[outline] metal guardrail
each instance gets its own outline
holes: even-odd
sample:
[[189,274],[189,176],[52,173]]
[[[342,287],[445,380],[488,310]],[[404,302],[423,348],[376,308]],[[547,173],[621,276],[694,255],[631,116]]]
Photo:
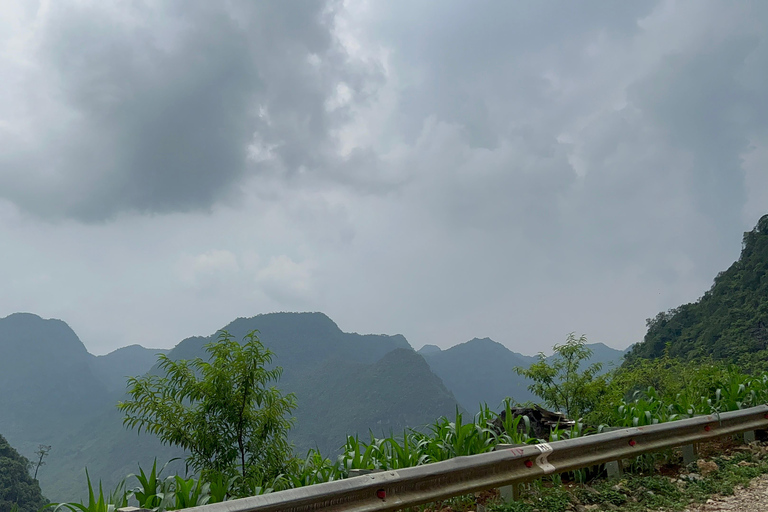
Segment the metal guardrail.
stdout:
[[569,471],[607,462],[633,457],[645,453],[699,442],[722,436],[768,428],[768,406],[764,405],[747,409],[653,425],[616,430],[611,432],[547,443],[512,448],[394,471],[388,471],[263,495],[186,509],[190,512],[305,512],[322,510],[332,512],[390,511],[478,491],[534,480],[549,474]]

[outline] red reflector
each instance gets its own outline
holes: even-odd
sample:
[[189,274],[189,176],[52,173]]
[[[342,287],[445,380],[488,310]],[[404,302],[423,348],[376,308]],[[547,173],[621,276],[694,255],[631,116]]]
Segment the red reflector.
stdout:
[[628,444],[631,446],[635,446],[636,445],[636,441],[633,439],[631,440],[630,440]]
[[527,468],[531,468],[533,466],[533,462],[530,460],[526,460],[525,463],[524,463]]
[[704,430],[708,432],[709,431],[711,430],[711,427],[708,425],[704,427]]
[[386,492],[384,489],[380,489],[376,491],[376,496],[380,499],[384,500],[386,497]]
[[765,419],[768,419],[768,414],[766,414],[764,415]]

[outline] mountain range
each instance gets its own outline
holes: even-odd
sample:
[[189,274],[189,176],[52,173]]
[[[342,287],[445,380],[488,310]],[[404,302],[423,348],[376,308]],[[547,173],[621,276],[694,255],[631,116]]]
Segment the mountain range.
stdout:
[[[468,411],[477,413],[480,404],[486,404],[498,411],[500,405],[507,396],[520,403],[533,402],[538,399],[527,389],[530,381],[510,370],[516,367],[526,368],[539,359],[535,356],[528,356],[513,352],[503,345],[486,337],[481,339],[476,338],[444,350],[434,345],[426,345],[418,351],[425,359],[433,372],[441,378],[447,388],[451,390],[459,403]],[[603,366],[603,371],[607,371],[621,364],[625,352],[614,349],[602,343],[587,344],[592,353],[589,363],[600,362]],[[546,359],[551,360],[552,355]]]
[[[410,427],[417,428],[460,410],[474,413],[482,401],[494,408],[508,395],[521,402],[533,399],[522,377],[513,374],[512,367],[529,365],[536,358],[517,354],[488,338],[476,339],[445,350],[429,345],[416,352],[402,335],[365,335],[344,332],[323,313],[273,313],[238,319],[223,327],[237,339],[256,329],[262,342],[275,353],[275,363],[285,369],[278,386],[297,395],[296,423],[290,438],[300,456],[315,447],[328,456],[334,456],[348,435],[388,435]],[[90,354],[72,329],[62,320],[47,320],[28,313],[16,313],[0,320],[0,431],[18,451],[30,458],[40,444],[53,446],[44,466],[40,469],[39,478],[44,495],[53,501],[81,499],[85,491],[85,467],[108,487],[142,467],[150,466],[155,456],[160,464],[184,453],[159,443],[154,437],[125,429],[115,405],[124,395],[126,377],[142,375],[152,369],[160,352],[175,360],[206,356],[203,346],[216,338],[216,334],[182,340],[172,350],[148,349],[134,344],[100,357]],[[592,346],[596,360],[618,362],[624,353],[599,344]],[[183,465],[176,461],[170,470],[184,472]]]

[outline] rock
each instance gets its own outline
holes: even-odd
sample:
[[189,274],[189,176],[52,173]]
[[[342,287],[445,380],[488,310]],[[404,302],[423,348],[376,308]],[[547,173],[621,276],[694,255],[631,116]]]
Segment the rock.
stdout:
[[718,470],[719,468],[715,462],[702,459],[698,459],[696,463],[699,471],[702,476],[706,476]]

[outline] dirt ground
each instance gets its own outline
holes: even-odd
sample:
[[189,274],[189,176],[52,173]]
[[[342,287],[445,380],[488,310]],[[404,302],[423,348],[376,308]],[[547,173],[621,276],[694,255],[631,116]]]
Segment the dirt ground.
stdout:
[[738,489],[732,496],[720,497],[715,497],[709,500],[705,503],[692,506],[686,509],[686,512],[704,512],[727,511],[750,512],[764,512],[768,511],[768,475],[764,474],[752,480],[749,487],[745,489]]

